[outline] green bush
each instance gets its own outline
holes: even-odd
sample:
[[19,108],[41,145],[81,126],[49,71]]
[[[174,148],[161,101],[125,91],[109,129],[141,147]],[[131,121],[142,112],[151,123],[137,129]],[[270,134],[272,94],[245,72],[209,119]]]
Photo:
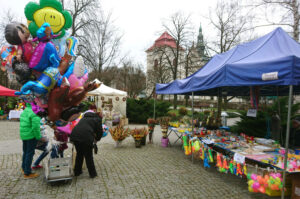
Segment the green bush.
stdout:
[[[134,123],[145,124],[147,123],[147,119],[153,117],[154,107],[154,100],[152,99],[148,100],[146,99],[142,99],[138,100],[129,98],[127,100],[127,111],[126,109],[128,119],[130,123]],[[164,116],[166,116],[169,110],[171,105],[169,102],[161,101],[155,101],[155,107],[156,105],[155,112],[155,116],[156,118]]]
[[[274,112],[278,112],[278,103],[279,101],[280,111],[281,124],[282,134],[284,138],[286,133],[287,119],[287,111],[288,97],[281,97],[278,102],[277,99],[273,105],[266,108],[266,110],[257,112],[257,116],[256,118],[252,117],[246,117],[247,111],[240,111],[241,115],[241,121],[237,122],[236,125],[235,125],[231,127],[231,131],[240,134],[240,133],[244,133],[251,136],[261,137],[265,137],[267,134],[267,129],[268,119],[270,123],[270,120]],[[296,113],[299,109],[300,105],[299,103],[297,103],[292,106],[291,113],[291,118],[295,117]]]
[[181,107],[180,106],[179,111],[180,116],[184,116],[187,115],[188,112],[186,108],[185,107]]

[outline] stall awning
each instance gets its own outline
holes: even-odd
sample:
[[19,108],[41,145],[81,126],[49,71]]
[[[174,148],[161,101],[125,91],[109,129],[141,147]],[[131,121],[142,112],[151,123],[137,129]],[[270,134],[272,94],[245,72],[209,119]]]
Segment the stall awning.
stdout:
[[17,90],[13,90],[0,85],[0,96],[5,96],[16,97],[16,95],[14,94],[16,91]]
[[[281,92],[287,94],[287,85],[300,85],[300,45],[285,32],[280,27],[270,33],[253,41],[237,46],[230,50],[224,53],[215,55],[207,64],[195,73],[185,79],[177,80],[167,84],[156,84],[156,94],[184,94],[193,92],[199,95],[217,95],[220,87],[227,92],[226,95],[236,96],[249,95],[249,86],[261,86],[266,93],[260,92],[261,95],[278,95],[278,89],[281,89]],[[271,90],[267,89],[271,85],[280,86]],[[295,92],[299,93],[299,89],[295,88]],[[231,87],[228,89],[225,87]]]

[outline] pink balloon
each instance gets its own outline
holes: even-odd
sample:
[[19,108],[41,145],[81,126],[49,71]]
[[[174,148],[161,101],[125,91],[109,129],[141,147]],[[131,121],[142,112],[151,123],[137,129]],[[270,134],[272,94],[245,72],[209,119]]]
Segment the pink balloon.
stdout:
[[253,189],[255,190],[259,189],[260,185],[258,182],[254,182],[252,186]]
[[78,87],[79,87],[83,86],[86,81],[87,81],[88,77],[88,73],[85,73],[82,77],[78,77],[74,74],[71,74],[68,79],[68,80],[70,84],[70,90],[72,90]]

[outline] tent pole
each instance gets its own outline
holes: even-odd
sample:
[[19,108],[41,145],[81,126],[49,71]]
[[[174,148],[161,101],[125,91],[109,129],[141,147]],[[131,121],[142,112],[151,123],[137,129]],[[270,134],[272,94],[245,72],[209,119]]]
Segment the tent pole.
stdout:
[[153,118],[155,121],[155,115],[156,103],[155,105],[156,100],[154,96],[154,107]]
[[192,92],[192,135],[194,131],[194,121],[193,123],[194,119],[194,92]]
[[[192,92],[192,136],[194,136],[194,92]],[[194,163],[194,157],[193,159],[194,156],[192,151],[192,163]]]
[[287,166],[288,148],[289,143],[290,129],[290,125],[291,111],[292,101],[293,85],[290,85],[289,87],[289,91],[288,108],[287,125],[286,133],[285,148],[284,164],[283,179],[283,188],[281,194],[281,199],[284,199],[284,191],[286,180],[286,170]]

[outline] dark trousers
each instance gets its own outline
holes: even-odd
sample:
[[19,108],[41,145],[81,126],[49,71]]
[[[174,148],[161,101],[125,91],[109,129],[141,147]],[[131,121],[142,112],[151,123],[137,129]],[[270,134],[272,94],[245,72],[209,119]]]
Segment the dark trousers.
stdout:
[[31,139],[29,140],[23,140],[23,149],[22,164],[22,168],[24,172],[25,175],[28,175],[32,173],[31,168],[31,166],[33,158],[35,152],[35,148],[37,143],[37,140],[35,139]]
[[42,145],[38,146],[36,146],[36,149],[43,151],[34,163],[33,166],[38,166],[43,159],[48,155],[49,151],[47,151],[47,148],[46,148],[48,144],[48,142],[43,143]]
[[77,154],[76,153],[75,167],[74,172],[75,176],[80,175],[82,172],[82,167],[84,158],[85,159],[88,170],[90,176],[93,177],[97,175],[97,171],[96,173],[93,157],[93,145],[85,144],[87,143],[78,142],[74,142]]

